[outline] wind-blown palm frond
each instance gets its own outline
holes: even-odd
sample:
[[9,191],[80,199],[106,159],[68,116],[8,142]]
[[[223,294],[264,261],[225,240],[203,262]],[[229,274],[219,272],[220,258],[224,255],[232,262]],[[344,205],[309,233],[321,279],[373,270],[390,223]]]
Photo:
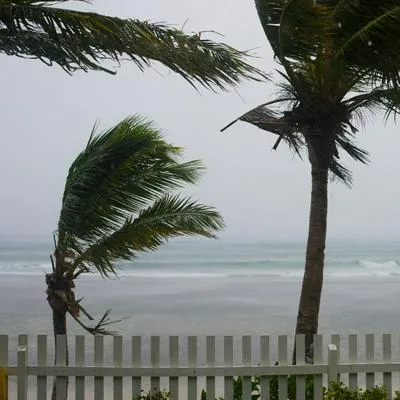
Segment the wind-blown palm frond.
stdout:
[[331,17],[328,5],[316,3],[310,0],[291,0],[287,1],[277,0],[255,0],[257,11],[266,36],[276,56],[285,68],[288,74],[292,75],[293,67],[290,62],[298,62],[304,58],[308,60],[312,56],[316,56],[320,50],[320,44],[324,37],[330,34],[329,25],[327,22]]
[[179,162],[183,150],[165,142],[159,132],[148,122],[136,115],[123,121],[104,133],[95,136],[93,131],[86,148],[73,162],[66,181],[58,227],[58,247],[72,260],[67,274],[75,274],[76,269],[87,273],[93,266],[105,275],[114,272],[114,260],[131,258],[141,251],[152,250],[170,237],[185,235],[198,235],[212,238],[223,226],[222,217],[212,208],[170,194],[188,183],[192,184],[197,182],[204,168],[199,161]]
[[10,55],[31,58],[37,58],[49,64],[56,63],[70,73],[78,69],[85,70],[99,70],[115,74],[115,68],[105,61],[110,60],[118,63],[125,59],[131,59],[141,70],[150,66],[152,61],[158,61],[180,75],[193,85],[198,83],[209,88],[217,87],[222,89],[230,85],[234,85],[246,78],[263,79],[267,76],[246,62],[247,52],[238,51],[228,45],[200,38],[200,34],[186,34],[179,30],[163,24],[156,24],[143,21],[105,16],[90,12],[83,12],[54,7],[58,3],[64,3],[64,0],[46,1],[18,0],[0,0],[0,52]]
[[290,121],[285,114],[274,110],[268,106],[286,103],[291,103],[295,101],[295,98],[291,97],[279,97],[278,99],[265,103],[247,112],[220,130],[223,132],[237,122],[242,121],[252,124],[265,131],[275,134],[279,136],[273,148],[275,151],[282,140],[285,141],[292,150],[301,157],[301,149],[304,145],[296,126]]
[[158,131],[149,123],[138,116],[134,116],[123,121],[111,129],[96,137],[92,136],[84,152],[79,155],[70,168],[65,188],[59,222],[59,234],[67,234],[72,241],[95,241],[119,228],[132,214],[138,212],[164,193],[181,188],[186,183],[195,183],[200,177],[203,167],[199,161],[184,163],[178,162],[183,150],[166,143]]
[[400,113],[400,91],[396,88],[378,88],[369,92],[356,95],[344,101],[344,103],[349,111],[359,113],[360,116],[363,113],[376,113],[376,111],[385,111],[386,120],[391,114],[395,116]]
[[211,238],[215,237],[215,233],[224,227],[223,221],[215,209],[175,195],[166,195],[158,200],[152,205],[146,209],[142,210],[136,218],[127,220],[120,228],[108,236],[100,239],[96,243],[92,244],[81,254],[75,260],[74,267],[81,268],[83,265],[96,268],[104,275],[115,272],[114,263],[117,259],[124,259],[128,260],[136,257],[138,253],[154,250],[170,238],[183,235],[197,235]]
[[373,84],[377,79],[384,83],[400,84],[400,53],[399,46],[395,44],[400,34],[400,3],[396,0],[379,0],[363,1],[341,0],[335,8],[334,17],[340,26],[341,34],[336,36],[336,56],[344,58],[348,66],[363,71]]

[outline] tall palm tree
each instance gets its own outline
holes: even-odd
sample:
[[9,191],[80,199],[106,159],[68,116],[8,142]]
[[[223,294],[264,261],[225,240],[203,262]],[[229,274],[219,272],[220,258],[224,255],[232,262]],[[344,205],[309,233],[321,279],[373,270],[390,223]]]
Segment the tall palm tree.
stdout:
[[[59,7],[68,0],[0,0],[0,53],[27,58],[36,58],[49,65],[58,64],[69,73],[79,70],[98,70],[114,74],[116,64],[125,59],[133,61],[140,70],[150,67],[153,61],[158,61],[180,75],[193,85],[197,83],[209,88],[224,88],[230,85],[234,85],[246,78],[262,79],[264,74],[244,61],[248,53],[239,51],[223,43],[218,43],[202,38],[200,34],[188,34],[166,25],[130,19],[124,19],[68,9]],[[89,1],[85,0],[76,0],[84,3]]]
[[[197,182],[203,169],[200,161],[179,162],[182,150],[165,142],[159,132],[148,122],[136,115],[123,121],[100,135],[95,136],[93,131],[85,150],[72,162],[66,182],[55,241],[55,247],[52,272],[46,275],[47,298],[53,314],[54,336],[67,334],[66,315],[70,315],[85,329],[93,334],[108,334],[106,327],[109,323],[109,309],[95,326],[89,326],[81,320],[80,315],[93,319],[74,296],[75,281],[80,275],[96,271],[105,277],[117,274],[116,264],[117,260],[131,260],[142,252],[155,250],[169,238],[186,235],[193,235],[211,238],[224,227],[222,218],[216,210],[173,193],[185,184]],[[65,400],[66,392],[57,394],[57,400]],[[53,388],[53,399],[56,394]]]
[[275,98],[244,114],[228,126],[239,120],[247,122],[278,136],[274,149],[283,141],[299,155],[304,148],[307,152],[311,168],[312,190],[305,267],[295,333],[306,334],[306,355],[309,362],[313,357],[312,347],[313,335],[317,332],[323,276],[328,204],[327,192],[329,175],[351,185],[351,173],[341,164],[339,152],[343,151],[357,161],[364,163],[368,162],[368,153],[356,146],[355,137],[359,125],[372,113],[383,110],[386,116],[400,112],[400,5],[399,0],[254,0],[260,20],[275,57],[281,67],[278,72],[282,78]]

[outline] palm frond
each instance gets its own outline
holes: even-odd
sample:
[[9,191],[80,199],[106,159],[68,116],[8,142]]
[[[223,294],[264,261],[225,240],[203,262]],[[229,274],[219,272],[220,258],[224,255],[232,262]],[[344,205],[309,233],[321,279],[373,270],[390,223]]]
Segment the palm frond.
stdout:
[[335,8],[335,18],[341,26],[341,34],[336,36],[336,53],[338,58],[343,57],[348,67],[363,72],[370,82],[374,83],[378,80],[385,84],[400,85],[400,45],[397,39],[400,35],[400,3],[396,0],[379,0],[363,1],[341,0]]
[[400,112],[400,91],[396,88],[391,87],[387,88],[378,88],[368,92],[353,96],[345,101],[343,101],[350,113],[359,113],[357,114],[362,117],[362,113],[374,113],[377,111],[384,111],[386,119],[393,115],[395,118]]
[[322,51],[321,44],[327,42],[326,37],[330,36],[334,30],[330,24],[332,7],[325,2],[316,2],[312,0],[291,0],[287,1],[277,0],[256,0],[255,2],[259,17],[265,33],[275,55],[293,81],[295,77],[294,71],[305,63],[310,64],[318,55]]
[[301,150],[304,145],[304,143],[293,121],[290,121],[285,113],[278,112],[268,106],[280,104],[292,103],[297,100],[293,97],[280,97],[272,101],[263,104],[247,112],[220,130],[223,132],[238,121],[246,122],[256,126],[265,131],[278,135],[278,138],[272,150],[276,150],[282,140],[286,142],[292,151],[301,157]]
[[336,135],[335,140],[336,144],[348,154],[352,158],[356,161],[366,164],[369,162],[369,155],[367,151],[362,149],[355,145],[354,140],[354,135],[349,132],[343,129],[341,134]]
[[122,322],[126,318],[121,318],[117,320],[111,320],[110,315],[112,309],[107,309],[96,325],[90,326],[86,324],[74,313],[68,310],[73,319],[85,330],[89,333],[93,335],[113,336],[117,335],[117,331],[108,330],[108,325],[116,324]]
[[343,183],[349,188],[351,188],[353,180],[351,171],[349,170],[345,167],[336,159],[332,159],[329,169],[330,171],[330,177],[332,181],[339,181]]
[[279,57],[280,53],[280,22],[283,11],[287,3],[280,0],[255,0],[255,4],[260,21],[265,33],[268,40],[274,52],[275,56]]
[[126,220],[164,194],[180,188],[186,183],[193,184],[198,180],[203,170],[202,164],[198,161],[179,163],[182,149],[167,144],[157,130],[148,122],[138,116],[132,116],[100,135],[91,138],[85,150],[74,161],[69,171],[64,192],[58,227],[59,237],[62,243],[65,238],[74,243],[74,251],[81,252],[80,242],[93,242],[119,228]]
[[[245,61],[249,53],[236,50],[228,45],[201,38],[201,34],[187,34],[170,26],[143,21],[105,16],[95,13],[70,10],[50,6],[64,1],[1,0],[0,5],[0,52],[27,58],[37,58],[50,65],[56,63],[71,74],[76,70],[98,70],[115,74],[115,65],[126,59],[132,60],[140,70],[151,66],[152,61],[158,61],[178,74],[193,85],[200,84],[208,88],[224,88],[238,83],[244,79],[264,80],[268,76]],[[112,66],[107,60],[114,62]]]
[[106,276],[111,273],[115,273],[114,262],[119,259],[132,259],[139,253],[154,250],[170,238],[183,235],[198,236],[213,238],[217,232],[224,228],[223,218],[214,208],[203,205],[191,200],[174,195],[165,195],[148,208],[141,211],[136,218],[127,220],[120,228],[108,236],[100,239],[95,243],[91,244],[86,250],[75,259],[74,268],[85,266],[98,269],[102,275]]

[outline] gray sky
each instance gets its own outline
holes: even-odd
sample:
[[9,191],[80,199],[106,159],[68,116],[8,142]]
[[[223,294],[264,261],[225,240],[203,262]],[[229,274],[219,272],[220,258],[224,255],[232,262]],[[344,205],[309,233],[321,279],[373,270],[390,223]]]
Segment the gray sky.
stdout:
[[[244,123],[238,123],[225,134],[218,133],[221,127],[249,109],[271,98],[273,84],[246,83],[229,93],[214,94],[202,89],[200,95],[185,82],[159,65],[141,74],[132,63],[124,63],[115,77],[100,72],[78,73],[71,77],[57,66],[50,68],[39,62],[1,55],[0,62],[2,132],[0,136],[0,239],[48,238],[56,226],[64,182],[70,163],[86,143],[94,122],[98,120],[104,129],[131,114],[140,113],[152,119],[164,132],[169,141],[186,148],[186,159],[201,158],[207,166],[207,172],[199,185],[185,191],[195,198],[215,206],[223,213],[228,227],[221,238],[274,239],[302,239],[306,237],[308,215],[310,180],[308,163],[294,158],[283,145],[278,152],[271,152],[275,137]],[[329,237],[400,239],[400,214],[398,207],[400,188],[397,177],[396,153],[400,147],[400,134],[392,121],[384,126],[382,118],[378,118],[359,133],[360,145],[370,151],[372,162],[368,167],[350,161],[346,164],[354,172],[354,188],[350,190],[338,183],[330,185]],[[98,12],[120,16],[168,22],[180,27],[186,22],[185,31],[215,30],[224,35],[223,40],[240,49],[253,49],[259,58],[253,62],[269,72],[276,68],[271,51],[260,26],[252,0],[234,0],[228,4],[221,0],[186,1],[180,0],[148,0],[140,2],[129,2],[125,0],[95,0],[89,8]],[[220,40],[220,36],[212,35],[212,40]]]

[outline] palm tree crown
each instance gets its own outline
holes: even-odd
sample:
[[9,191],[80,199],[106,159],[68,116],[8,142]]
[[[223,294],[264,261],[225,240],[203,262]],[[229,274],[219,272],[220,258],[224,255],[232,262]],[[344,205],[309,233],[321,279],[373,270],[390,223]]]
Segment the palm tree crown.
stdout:
[[329,168],[334,175],[347,183],[351,183],[351,174],[339,161],[341,149],[353,158],[364,163],[368,160],[367,152],[357,147],[353,138],[358,129],[356,125],[369,113],[384,110],[387,115],[400,112],[400,44],[396,38],[400,37],[400,6],[397,0],[326,0],[322,1],[304,0],[256,0],[256,7],[263,27],[276,59],[285,70],[278,72],[284,80],[279,84],[276,98],[248,112],[237,119],[250,123],[277,135],[275,150],[283,139],[299,155],[302,148],[307,148],[310,161]]
[[[118,63],[125,59],[130,59],[142,70],[154,61],[160,62],[181,76],[193,85],[197,83],[209,88],[217,87],[222,89],[227,86],[234,85],[246,78],[263,79],[264,74],[244,61],[248,53],[239,51],[225,44],[203,39],[197,34],[186,34],[179,30],[166,25],[130,19],[124,19],[57,7],[68,0],[0,0],[0,53],[27,58],[36,58],[50,65],[56,63],[69,73],[78,70],[98,70],[115,74],[115,68],[107,60]],[[87,0],[77,0],[83,2]]]

